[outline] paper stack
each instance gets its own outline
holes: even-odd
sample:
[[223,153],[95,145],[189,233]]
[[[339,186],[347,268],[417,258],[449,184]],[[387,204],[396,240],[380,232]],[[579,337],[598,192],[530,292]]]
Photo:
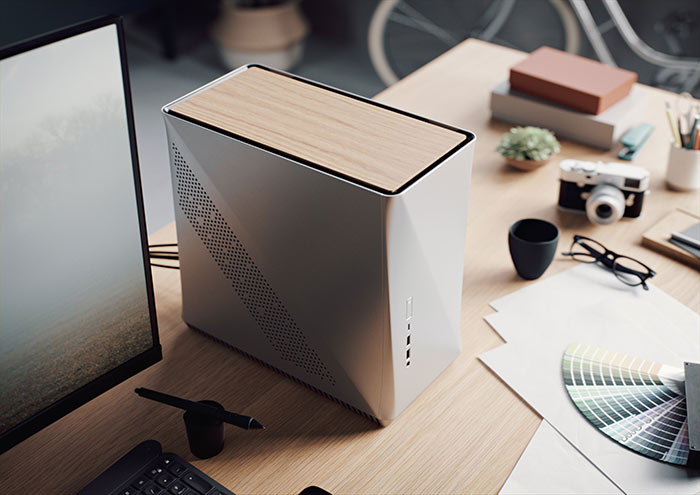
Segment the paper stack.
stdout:
[[[700,316],[651,284],[649,291],[626,286],[605,270],[595,265],[581,264],[574,268],[529,286],[492,303],[497,312],[486,317],[487,321],[508,343],[479,357],[545,419],[501,493],[623,493],[695,494],[700,492],[700,476],[683,467],[656,461],[625,448],[603,434],[580,413],[566,393],[561,371],[562,356],[569,343],[579,342],[679,367],[686,361],[698,362],[700,358]],[[550,463],[540,457],[542,451],[549,452]]]
[[492,90],[490,104],[493,118],[520,125],[530,125],[548,128],[558,136],[582,143],[594,147],[608,150],[614,147],[625,132],[641,122],[646,108],[646,95],[637,88],[633,88],[627,97],[598,115],[589,114],[557,104],[511,89],[508,81],[504,81]]

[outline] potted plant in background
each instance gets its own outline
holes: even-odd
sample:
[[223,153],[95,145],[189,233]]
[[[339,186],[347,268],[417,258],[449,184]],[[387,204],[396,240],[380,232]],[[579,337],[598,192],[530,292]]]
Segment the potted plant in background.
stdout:
[[555,154],[560,150],[559,144],[553,133],[549,130],[536,127],[529,126],[527,127],[521,127],[511,128],[509,132],[504,135],[498,146],[497,150],[506,158],[506,162],[512,166],[524,170],[532,170],[543,165]]
[[223,60],[232,69],[248,63],[260,63],[284,70],[291,68],[299,61],[303,52],[304,40],[308,33],[308,25],[300,10],[298,0],[222,0],[221,14],[212,29],[212,35],[217,44]]

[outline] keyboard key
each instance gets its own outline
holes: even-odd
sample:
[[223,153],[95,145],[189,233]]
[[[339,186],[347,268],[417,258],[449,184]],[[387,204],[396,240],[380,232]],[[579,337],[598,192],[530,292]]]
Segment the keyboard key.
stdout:
[[135,495],[137,494],[136,490],[134,490],[131,488],[127,488],[119,492],[119,495]]
[[159,475],[155,480],[158,484],[165,488],[166,487],[172,483],[174,479],[174,477],[168,473],[164,473],[164,474]]
[[162,492],[161,488],[156,485],[152,484],[148,485],[142,489],[141,493],[145,495],[156,495]]
[[137,489],[138,490],[142,489],[148,482],[148,478],[146,478],[146,477],[142,475],[132,482],[132,487]]
[[153,465],[149,470],[144,473],[147,476],[152,479],[159,475],[163,473],[164,469],[159,465]]
[[182,464],[175,462],[173,462],[169,467],[169,471],[178,477],[182,475],[186,470],[186,469]]
[[174,495],[186,495],[189,491],[189,489],[182,482],[178,481],[177,481],[170,487],[169,491]]
[[213,487],[209,483],[195,474],[191,473],[186,473],[183,478],[188,485],[202,493],[206,493]]

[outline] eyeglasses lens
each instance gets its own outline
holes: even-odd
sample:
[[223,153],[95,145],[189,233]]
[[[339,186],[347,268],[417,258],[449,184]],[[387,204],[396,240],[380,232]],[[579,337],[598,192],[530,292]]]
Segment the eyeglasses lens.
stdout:
[[579,238],[572,243],[570,250],[574,259],[580,262],[587,263],[594,263],[605,253],[606,249],[605,247],[596,241],[585,238]]
[[613,265],[613,271],[617,278],[623,282],[631,286],[640,285],[649,275],[649,270],[639,262],[631,258],[621,256],[616,259]]

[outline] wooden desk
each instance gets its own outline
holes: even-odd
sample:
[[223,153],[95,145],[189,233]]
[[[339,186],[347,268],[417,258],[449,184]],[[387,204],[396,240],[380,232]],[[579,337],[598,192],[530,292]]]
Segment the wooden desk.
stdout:
[[[558,191],[558,160],[564,158],[613,160],[615,155],[566,142],[558,159],[541,169],[527,173],[508,168],[493,149],[509,125],[490,121],[488,106],[490,89],[508,76],[508,68],[526,56],[522,53],[470,39],[377,96],[379,101],[474,131],[477,136],[466,246],[462,319],[463,353],[394,423],[382,429],[337,404],[186,328],[180,317],[180,292],[178,271],[153,268],[164,360],[77,410],[0,457],[0,485],[9,493],[70,493],[80,488],[140,441],[153,437],[238,493],[297,493],[311,483],[336,493],[494,493],[500,488],[540,422],[539,417],[475,357],[502,342],[481,318],[490,312],[488,302],[528,284],[515,275],[507,250],[507,229],[514,220],[532,216],[554,221],[562,230],[561,248],[568,245],[574,232],[591,236],[615,250],[641,259],[659,272],[652,282],[696,311],[700,310],[700,274],[692,269],[640,246],[642,233],[672,209],[679,206],[699,211],[700,194],[670,192],[663,184],[669,134],[663,111],[668,92],[642,87],[650,95],[646,119],[657,128],[635,163],[649,168],[652,174],[651,189],[640,219],[622,221],[612,226],[593,226],[583,216],[559,212],[556,207]],[[213,398],[236,411],[251,414],[268,427],[262,432],[248,432],[228,427],[225,450],[212,460],[200,461],[190,455],[180,412],[139,398],[132,391],[138,385],[195,398]],[[175,233],[173,224],[154,235],[151,242],[173,241]],[[544,276],[575,266],[574,262],[558,257]]]

